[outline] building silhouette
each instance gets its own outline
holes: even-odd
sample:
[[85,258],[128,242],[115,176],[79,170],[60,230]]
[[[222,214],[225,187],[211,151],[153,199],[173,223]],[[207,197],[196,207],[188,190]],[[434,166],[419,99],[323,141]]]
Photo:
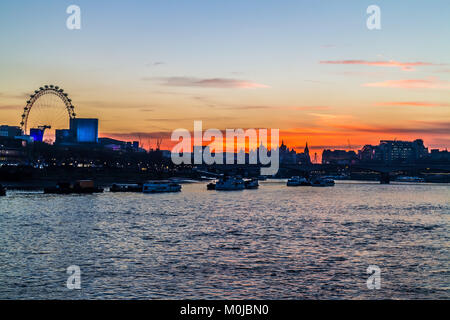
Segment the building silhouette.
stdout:
[[322,157],[322,164],[346,165],[354,164],[358,161],[358,157],[356,153],[354,151],[338,150],[323,150]]
[[379,145],[375,146],[369,145],[365,145],[358,153],[359,160],[365,162],[372,161],[386,163],[413,163],[427,158],[429,154],[428,149],[424,145],[423,140],[417,139],[413,141],[387,140],[381,140]]
[[296,160],[298,164],[304,165],[308,165],[312,164],[309,149],[307,141],[303,153],[298,153],[296,157]]
[[289,149],[284,143],[284,141],[282,141],[282,143],[280,147],[279,148],[279,153],[280,163],[285,164],[295,164],[297,160],[297,154],[295,150],[293,149]]

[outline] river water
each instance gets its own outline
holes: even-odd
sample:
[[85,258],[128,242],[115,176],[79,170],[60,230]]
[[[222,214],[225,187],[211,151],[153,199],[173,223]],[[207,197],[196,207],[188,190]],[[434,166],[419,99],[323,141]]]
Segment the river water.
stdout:
[[[0,299],[387,299],[450,299],[450,234],[450,184],[401,184],[381,185],[377,183],[344,181],[331,188],[286,187],[284,181],[261,182],[261,189],[232,192],[207,191],[204,183],[186,184],[179,194],[114,194],[107,192],[98,195],[66,196],[35,193],[11,192],[0,200]],[[81,290],[70,290],[66,287],[68,266],[79,265],[81,272]],[[366,282],[369,276],[367,269],[371,264],[380,267],[380,290],[369,290]]]

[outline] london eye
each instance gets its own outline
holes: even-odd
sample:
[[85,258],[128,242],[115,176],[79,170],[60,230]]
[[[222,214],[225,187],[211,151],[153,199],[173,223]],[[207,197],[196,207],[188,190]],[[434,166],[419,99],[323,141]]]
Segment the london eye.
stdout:
[[49,129],[55,130],[58,129],[68,129],[70,120],[76,118],[75,109],[69,96],[62,88],[52,85],[46,85],[36,90],[30,96],[25,107],[24,107],[20,125],[24,134],[29,134],[29,130],[33,128],[38,128],[42,130]]

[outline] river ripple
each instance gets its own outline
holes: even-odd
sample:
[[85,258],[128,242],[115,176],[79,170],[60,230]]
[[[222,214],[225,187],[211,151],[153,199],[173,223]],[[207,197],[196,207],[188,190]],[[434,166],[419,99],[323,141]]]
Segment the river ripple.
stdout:
[[[383,185],[360,182],[338,182],[334,188],[287,188],[282,181],[261,182],[260,189],[235,192],[207,191],[204,183],[184,185],[182,193],[149,195],[104,193],[99,195],[67,196],[12,192],[0,200],[0,299],[306,299],[411,299],[450,298],[449,240],[450,210],[450,185],[433,184],[401,184]],[[77,264],[81,269],[82,289],[74,291],[66,289],[66,268]],[[368,290],[366,269],[370,264],[381,267],[381,290]]]

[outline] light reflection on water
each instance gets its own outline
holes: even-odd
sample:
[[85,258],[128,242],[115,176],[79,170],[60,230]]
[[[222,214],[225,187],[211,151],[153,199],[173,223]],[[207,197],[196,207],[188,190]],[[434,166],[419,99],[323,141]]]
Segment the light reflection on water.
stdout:
[[[204,183],[184,185],[182,194],[105,194],[86,196],[60,196],[14,192],[0,200],[0,298],[73,299],[85,298],[106,299],[111,298],[166,299],[309,299],[450,298],[449,239],[450,185],[412,184],[381,185],[374,183],[340,182],[333,188],[285,187],[283,182],[266,181],[261,183],[260,189],[229,192],[207,191]],[[82,274],[82,291],[69,291],[65,286],[67,278],[66,268],[71,265],[80,265]],[[368,290],[366,269],[370,265],[378,265],[381,269],[382,289],[375,291]]]

